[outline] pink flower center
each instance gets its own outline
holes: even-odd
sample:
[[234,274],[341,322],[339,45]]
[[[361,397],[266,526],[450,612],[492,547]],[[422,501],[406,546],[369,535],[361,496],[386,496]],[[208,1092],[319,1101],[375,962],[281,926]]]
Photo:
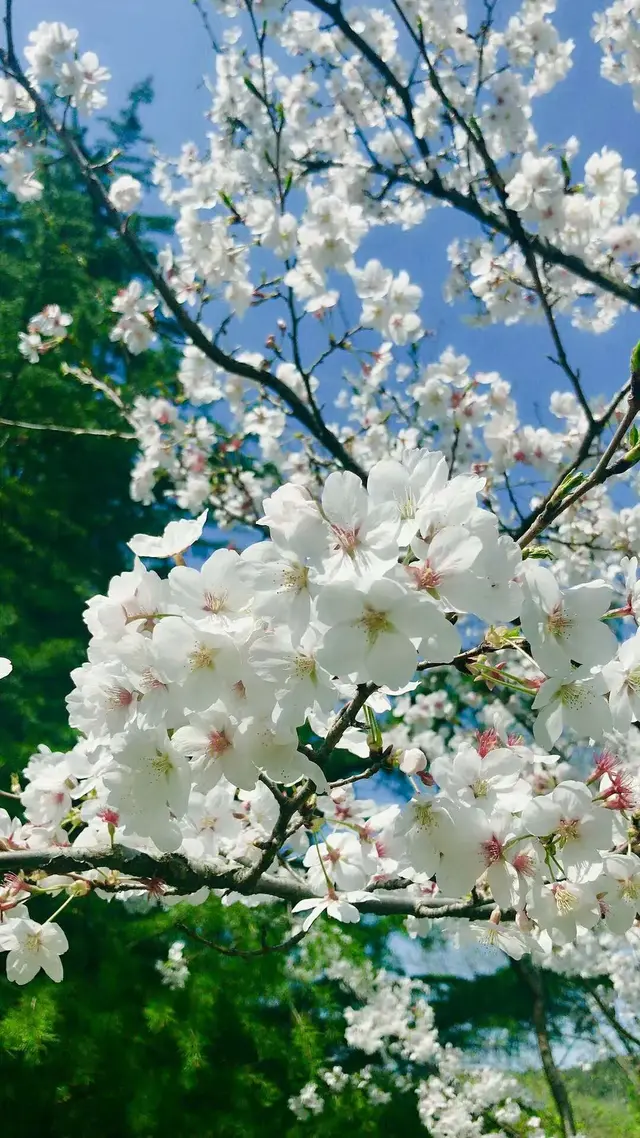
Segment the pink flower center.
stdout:
[[360,527],[347,528],[332,524],[331,528],[337,539],[333,547],[334,551],[341,551],[352,558],[360,543]]
[[117,826],[119,823],[119,813],[113,809],[105,807],[97,815],[105,822],[110,825]]
[[415,566],[409,566],[408,570],[414,580],[415,586],[420,590],[426,591],[438,588],[442,579],[440,574],[430,565],[427,560],[423,564]]
[[129,707],[135,698],[132,692],[123,688],[115,687],[108,690],[108,705],[109,709],[113,710]]
[[524,852],[519,852],[512,860],[512,864],[516,872],[526,877],[535,877],[535,861],[532,856]]
[[487,867],[495,864],[502,859],[503,855],[504,845],[500,838],[494,834],[488,839],[480,844],[485,864]]
[[208,736],[208,741],[207,754],[212,757],[216,757],[225,753],[231,746],[231,742],[223,731],[212,730]]
[[477,751],[482,759],[491,751],[497,747],[499,741],[497,732],[493,727],[477,734]]

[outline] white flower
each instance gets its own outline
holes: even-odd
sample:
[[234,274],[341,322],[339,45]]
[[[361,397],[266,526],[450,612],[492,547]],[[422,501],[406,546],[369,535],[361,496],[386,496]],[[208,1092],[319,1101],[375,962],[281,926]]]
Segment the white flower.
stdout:
[[586,666],[558,675],[552,676],[542,683],[533,703],[533,710],[540,711],[533,728],[535,741],[546,750],[551,750],[566,726],[572,727],[580,737],[599,739],[606,731],[611,730],[611,714],[605,697],[606,685],[601,675],[592,673],[590,667]]
[[[432,606],[428,598],[423,604],[419,597],[387,577],[359,586],[356,581],[346,581],[328,585],[318,596],[318,619],[329,627],[317,655],[318,662],[330,673],[344,678],[353,675],[359,683],[369,681],[396,690],[411,681],[417,665],[417,654],[411,639],[431,636],[434,627]],[[436,647],[432,658],[441,659]]]
[[535,796],[522,810],[522,827],[537,837],[553,836],[556,855],[568,876],[575,880],[595,879],[602,870],[602,858],[600,852],[608,850],[612,841],[612,815],[607,809],[593,802],[589,789],[583,782],[567,781],[560,784],[548,794]]
[[169,583],[173,599],[197,627],[206,631],[232,634],[240,642],[245,641],[253,628],[253,619],[249,614],[250,592],[239,574],[240,560],[239,554],[230,549],[218,549],[208,558],[199,570],[183,566],[177,566],[169,573]]
[[238,734],[238,721],[228,714],[223,703],[219,701],[202,714],[189,716],[189,723],[176,731],[172,737],[172,744],[181,753],[193,759],[191,765],[197,787],[206,792],[213,788],[223,776],[234,786],[249,790],[255,787],[258,779],[258,770],[245,743],[244,737]]
[[326,544],[323,553],[324,570],[327,577],[383,570],[395,564],[398,550],[397,537],[400,521],[397,511],[391,503],[380,504],[371,499],[356,474],[332,472],[325,482],[321,500],[322,512],[326,520],[323,526]]
[[336,703],[336,690],[327,671],[320,667],[316,658],[319,634],[309,627],[300,640],[299,645],[294,647],[290,633],[284,629],[274,630],[252,641],[248,656],[250,665],[259,676],[275,685],[275,694],[280,706],[279,723],[291,727],[298,726],[304,722],[307,712],[317,703],[322,711],[330,711]]
[[397,818],[395,826],[395,834],[402,839],[408,861],[411,867],[427,877],[432,877],[439,867],[441,851],[454,840],[454,822],[451,814],[444,800],[421,794],[412,799]]
[[4,678],[11,673],[13,666],[11,662],[8,658],[4,657],[0,657],[0,679]]
[[548,674],[569,670],[572,661],[587,665],[605,664],[616,654],[617,642],[613,632],[600,619],[608,609],[612,589],[602,581],[593,581],[562,591],[551,571],[539,565],[528,564],[525,581],[525,597],[521,614],[522,630],[530,644],[535,661]]
[[447,484],[448,472],[445,457],[439,452],[430,452],[426,449],[407,452],[402,462],[386,459],[374,464],[369,474],[367,488],[371,500],[377,504],[392,503],[400,526],[398,541],[400,545],[408,545],[417,530],[417,513],[434,492],[443,488]]
[[501,950],[513,959],[518,960],[529,950],[524,936],[512,927],[487,920],[485,921],[475,921],[470,923],[469,930],[483,947],[489,947]]
[[32,113],[35,108],[32,100],[25,89],[12,79],[0,78],[0,118],[3,124],[13,120],[16,114],[25,114]]
[[449,603],[450,607],[462,607],[462,611],[473,611],[473,585],[468,573],[482,549],[482,544],[479,538],[471,535],[464,526],[451,526],[440,530],[429,544],[416,536],[412,542],[412,549],[421,560],[407,566],[407,572],[414,582],[415,587]]
[[180,689],[172,689],[176,702],[182,701],[184,707],[192,711],[203,711],[219,698],[228,693],[241,676],[241,662],[239,652],[231,636],[223,632],[209,632],[194,628],[178,616],[168,616],[157,624],[153,632],[152,643],[156,662],[161,673],[170,683],[180,684]]
[[108,801],[122,817],[126,830],[152,839],[163,852],[171,852],[179,848],[182,838],[181,830],[176,819],[181,819],[187,810],[190,782],[187,763],[165,732],[160,730],[146,731],[134,728],[128,733],[123,747],[113,755],[118,767],[105,773],[104,780],[109,792]]
[[606,664],[601,671],[609,689],[609,701],[614,729],[626,734],[634,720],[640,719],[640,630],[635,635],[621,644],[618,649],[617,658]]
[[356,890],[340,894],[331,891],[321,898],[317,897],[302,899],[291,909],[292,913],[302,912],[311,910],[305,919],[302,928],[306,932],[317,918],[324,912],[330,917],[343,923],[358,923],[360,919],[360,914],[356,904],[370,899],[370,894]]
[[327,837],[326,842],[313,843],[304,854],[304,865],[309,871],[309,881],[313,889],[322,890],[328,879],[336,889],[353,889],[364,888],[375,869],[375,862],[355,834],[336,831]]
[[[640,858],[631,852],[630,854],[610,854],[604,858],[604,870],[606,877],[604,880],[608,887],[605,902],[605,914],[608,927],[615,933],[621,935],[630,930],[640,906]],[[613,879],[610,887],[606,878]]]
[[131,213],[140,202],[142,195],[142,184],[132,176],[125,174],[116,179],[111,185],[109,191],[109,200],[116,210],[125,213]]
[[521,764],[516,753],[509,748],[495,747],[482,757],[475,748],[464,743],[452,760],[449,755],[436,757],[431,764],[430,773],[438,785],[452,798],[459,798],[471,805],[477,805],[490,812],[499,805],[515,811],[525,805],[531,793],[530,786],[521,776]]
[[271,541],[266,540],[250,546],[241,554],[240,578],[246,582],[253,596],[253,607],[255,614],[267,618],[272,626],[282,621],[294,636],[301,633],[309,626],[312,594],[318,591],[315,582],[318,574],[292,553],[281,550]]
[[29,918],[18,918],[10,922],[11,940],[2,946],[9,949],[6,961],[7,978],[19,985],[24,985],[34,978],[41,969],[55,982],[59,983],[63,978],[63,969],[60,957],[69,948],[67,938],[59,925],[52,923],[41,925]]
[[507,184],[507,204],[508,208],[522,214],[528,220],[539,221],[546,211],[556,208],[562,198],[564,187],[563,176],[555,156],[538,156],[526,151],[522,156],[519,170]]
[[240,724],[238,743],[251,758],[255,765],[277,782],[291,784],[299,781],[303,778],[310,778],[320,791],[328,792],[329,788],[326,778],[319,765],[308,758],[298,747],[297,736],[293,730],[288,730],[267,720],[251,717]]
[[408,775],[413,775],[426,769],[427,761],[423,751],[415,747],[404,750],[399,762],[399,769],[404,773]]
[[208,509],[194,519],[185,519],[169,522],[160,537],[155,537],[142,534],[135,534],[127,544],[137,557],[151,557],[161,559],[175,556],[190,548],[201,537],[206,521]]
[[540,928],[548,933],[554,944],[567,944],[576,939],[578,930],[591,929],[601,918],[601,909],[597,896],[595,884],[590,882],[580,883],[565,881],[548,884],[537,882],[533,883],[527,904],[527,913],[536,921]]

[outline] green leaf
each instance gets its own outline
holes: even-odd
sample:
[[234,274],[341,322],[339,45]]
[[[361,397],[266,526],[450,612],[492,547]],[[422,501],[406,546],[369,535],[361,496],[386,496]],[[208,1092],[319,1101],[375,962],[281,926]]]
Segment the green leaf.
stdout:
[[630,363],[631,374],[633,375],[640,372],[640,341],[638,341],[635,346],[631,354]]
[[558,488],[554,496],[554,500],[562,499],[566,497],[582,484],[586,479],[586,475],[582,472],[578,471],[567,476]]
[[252,95],[253,94],[260,102],[264,102],[263,96],[250,79],[246,75],[243,79],[245,85]]

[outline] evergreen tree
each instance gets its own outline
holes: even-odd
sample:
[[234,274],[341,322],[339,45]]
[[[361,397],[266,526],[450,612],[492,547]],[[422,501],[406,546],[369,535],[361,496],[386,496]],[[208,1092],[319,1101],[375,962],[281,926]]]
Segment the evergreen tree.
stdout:
[[[64,698],[70,688],[69,671],[82,662],[87,644],[81,609],[88,596],[105,588],[111,576],[125,566],[123,542],[142,525],[143,511],[129,500],[128,483],[134,444],[126,439],[71,432],[75,430],[124,432],[119,411],[102,394],[61,373],[60,360],[91,369],[95,375],[126,379],[129,395],[172,380],[176,365],[170,345],[136,359],[109,341],[109,305],[114,293],[135,274],[123,244],[108,231],[99,209],[64,164],[53,164],[47,172],[48,192],[42,204],[22,205],[0,188],[0,487],[0,643],[15,665],[0,694],[0,762],[6,767],[2,785],[7,786],[7,771],[17,770],[40,742],[62,749],[72,742],[66,723]],[[63,355],[55,350],[31,365],[18,353],[18,336],[33,315],[53,300],[74,317]],[[136,88],[119,118],[106,124],[108,134],[100,150],[107,156],[117,150],[122,168],[144,178],[149,173],[136,158],[135,147],[142,137],[138,109],[152,96],[148,83]],[[163,218],[144,218],[138,224],[149,241],[162,229]],[[68,430],[34,429],[41,426],[64,427]]]

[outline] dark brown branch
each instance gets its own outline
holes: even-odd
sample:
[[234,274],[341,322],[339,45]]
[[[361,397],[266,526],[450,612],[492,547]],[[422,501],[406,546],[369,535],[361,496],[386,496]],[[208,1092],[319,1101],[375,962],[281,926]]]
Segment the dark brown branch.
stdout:
[[237,957],[245,959],[251,959],[265,956],[281,951],[286,951],[300,942],[306,934],[307,931],[299,930],[284,941],[275,945],[265,945],[259,950],[246,950],[235,947],[226,946],[210,941],[194,930],[183,924],[179,924],[178,928],[191,938],[222,955],[229,957]]
[[[410,185],[420,192],[448,203],[461,212],[473,218],[483,226],[513,240],[513,228],[509,219],[482,205],[476,196],[469,195],[446,185],[435,170],[426,181],[411,173],[389,170],[380,164],[371,170],[397,182]],[[576,276],[625,301],[633,307],[640,307],[640,288],[629,285],[587,265],[583,259],[556,246],[536,234],[525,233],[529,249],[545,262],[561,266]],[[331,18],[346,38],[371,65],[400,100],[404,109],[406,126],[413,125],[413,107],[409,91],[370,45],[350,25],[340,5],[329,0],[309,0],[311,6]],[[414,139],[422,158],[428,157],[428,150],[422,140]],[[480,138],[474,134],[475,142]]]
[[629,391],[631,385],[627,382],[616,394],[608,406],[600,417],[592,420],[583,437],[575,458],[568,466],[563,468],[555,483],[548,493],[544,501],[533,510],[523,520],[515,536],[520,539],[554,497],[562,484],[570,474],[576,471],[588,457],[592,444],[598,440],[609,424],[612,417],[620,404]]
[[269,371],[238,360],[224,352],[208,338],[201,327],[190,316],[160,272],[151,261],[135,235],[109,200],[108,192],[93,166],[81,143],[54,117],[40,94],[29,81],[14,53],[7,50],[5,57],[15,78],[31,97],[43,122],[51,130],[85,183],[96,197],[105,212],[108,222],[117,233],[132,256],[139,270],[151,283],[173,315],[182,333],[211,361],[228,372],[246,379],[276,394],[293,415],[326,450],[335,458],[344,469],[355,473],[366,482],[366,474],[322,420],[318,420],[312,411],[289,386]]
[[[305,881],[266,873],[251,885],[247,883],[245,866],[232,863],[228,869],[190,861],[182,854],[174,853],[157,858],[116,845],[112,850],[93,854],[73,849],[25,850],[8,850],[0,852],[0,874],[21,874],[27,879],[50,874],[80,874],[95,870],[103,870],[106,877],[94,881],[94,887],[110,891],[120,891],[140,883],[146,888],[161,893],[163,884],[181,895],[196,892],[204,886],[214,890],[230,890],[248,894],[265,894],[294,904],[312,895]],[[473,920],[487,920],[496,905],[492,900],[479,902],[438,897],[424,900],[411,898],[399,886],[396,895],[390,892],[380,896],[374,884],[367,899],[357,904],[361,912],[381,916],[394,915],[432,918],[457,917]],[[513,913],[502,913],[503,921],[513,920]]]
[[574,491],[564,496],[558,492],[549,497],[537,513],[534,521],[518,540],[523,549],[552,522],[593,488],[606,482],[610,477],[625,472],[637,463],[639,457],[631,452],[632,457],[625,456],[613,465],[609,465],[640,409],[640,401],[630,395],[628,408],[614,435],[593,471]]

